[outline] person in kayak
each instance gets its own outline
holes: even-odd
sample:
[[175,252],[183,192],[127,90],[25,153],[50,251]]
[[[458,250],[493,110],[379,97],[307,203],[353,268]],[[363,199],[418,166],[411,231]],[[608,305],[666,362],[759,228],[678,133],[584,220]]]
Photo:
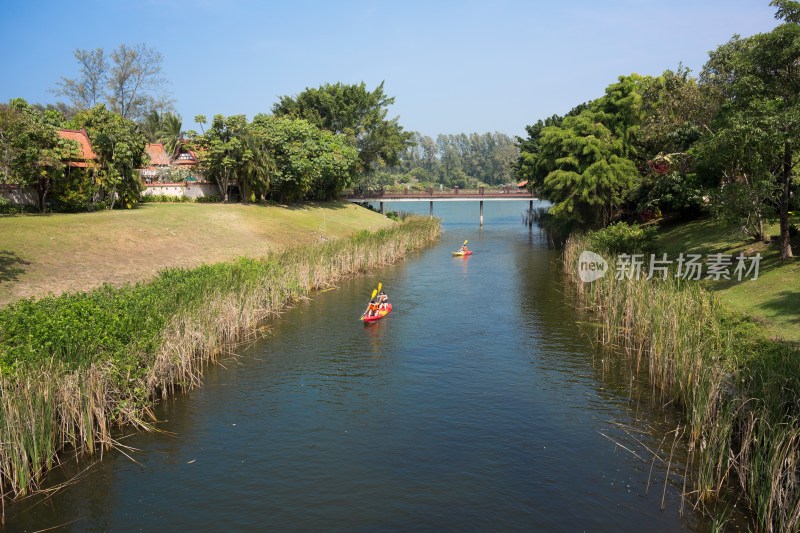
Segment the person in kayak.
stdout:
[[370,300],[368,307],[367,314],[368,317],[372,317],[379,314],[380,305],[380,301],[379,296]]
[[388,295],[383,291],[381,291],[379,297],[378,296],[379,309],[381,310],[385,310],[387,306],[388,302]]
[[465,253],[469,251],[466,244],[467,243],[463,244],[460,250],[460,252]]

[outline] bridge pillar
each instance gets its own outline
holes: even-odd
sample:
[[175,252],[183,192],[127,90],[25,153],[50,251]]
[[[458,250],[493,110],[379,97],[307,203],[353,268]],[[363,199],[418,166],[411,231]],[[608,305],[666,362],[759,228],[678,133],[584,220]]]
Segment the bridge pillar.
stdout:
[[382,214],[384,214],[384,203],[385,202],[381,201],[379,203],[379,212]]
[[480,206],[480,226],[482,227],[484,222],[483,211],[484,200],[480,200],[479,204]]
[[435,203],[431,200],[429,203],[429,215],[432,219],[433,215],[433,203]]
[[533,209],[533,200],[530,200],[529,203],[529,210],[532,211]]

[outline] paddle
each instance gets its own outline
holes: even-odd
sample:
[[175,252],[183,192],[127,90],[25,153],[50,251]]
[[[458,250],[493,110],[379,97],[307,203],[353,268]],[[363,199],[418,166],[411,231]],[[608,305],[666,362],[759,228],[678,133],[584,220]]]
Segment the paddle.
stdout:
[[[372,293],[370,300],[370,304],[372,301],[376,296],[378,292],[377,288]],[[370,305],[368,302],[368,306],[366,310],[362,314],[360,319],[364,318],[369,310]],[[380,288],[380,283],[379,286]]]

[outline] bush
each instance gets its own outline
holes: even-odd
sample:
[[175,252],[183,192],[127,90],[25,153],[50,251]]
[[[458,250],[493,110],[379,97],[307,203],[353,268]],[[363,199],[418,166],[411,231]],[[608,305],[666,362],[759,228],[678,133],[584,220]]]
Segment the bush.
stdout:
[[210,195],[208,196],[197,197],[193,200],[197,203],[223,203],[223,197],[219,195]]
[[657,228],[653,226],[630,225],[624,222],[618,222],[607,227],[590,233],[588,237],[592,251],[603,254],[603,253],[614,256],[623,253],[629,254],[638,253],[652,253],[655,247],[654,245],[657,234]]
[[160,194],[153,194],[151,195],[143,195],[140,201],[143,203],[179,203],[190,202],[193,200],[191,198],[184,196],[176,196]]
[[33,206],[23,205],[17,204],[11,201],[4,197],[0,196],[0,215],[11,215],[23,213],[28,212],[35,212],[38,210]]

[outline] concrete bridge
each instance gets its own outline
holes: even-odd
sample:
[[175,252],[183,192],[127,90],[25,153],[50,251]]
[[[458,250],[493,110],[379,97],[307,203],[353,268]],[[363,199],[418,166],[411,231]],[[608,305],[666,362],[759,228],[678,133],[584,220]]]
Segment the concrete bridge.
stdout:
[[533,202],[539,199],[532,192],[524,188],[505,186],[503,187],[481,187],[477,189],[460,189],[456,187],[452,189],[443,189],[429,188],[422,190],[412,190],[398,191],[381,189],[371,190],[359,190],[345,191],[340,198],[353,202],[379,202],[379,212],[384,213],[384,201],[401,202],[417,202],[428,201],[430,207],[429,214],[433,216],[433,202],[472,201],[479,201],[479,207],[480,225],[483,226],[483,209],[484,201],[512,201],[529,200],[529,208],[533,209]]

